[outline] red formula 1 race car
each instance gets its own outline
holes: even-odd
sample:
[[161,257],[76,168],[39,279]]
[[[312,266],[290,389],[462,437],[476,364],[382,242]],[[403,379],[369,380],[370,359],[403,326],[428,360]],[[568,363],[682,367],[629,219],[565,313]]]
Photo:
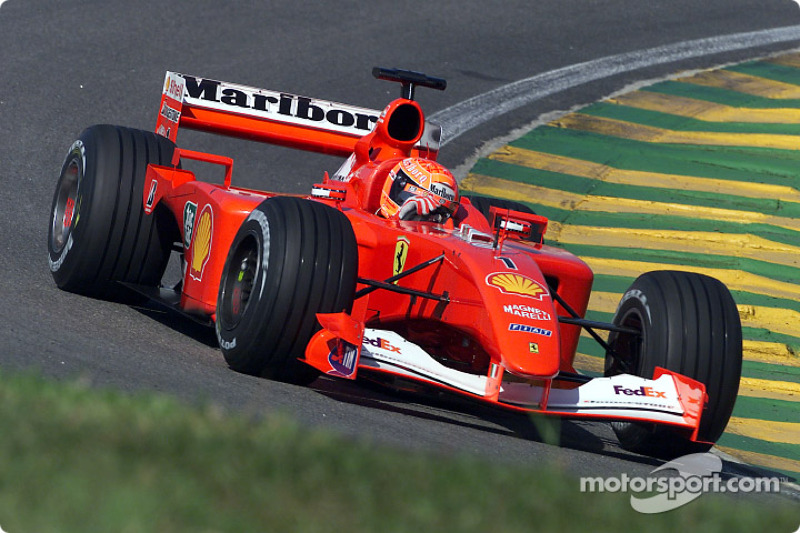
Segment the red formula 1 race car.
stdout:
[[[437,162],[441,128],[427,122],[413,92],[418,87],[445,89],[446,81],[414,72],[375,68],[375,77],[401,83],[402,96],[380,111],[169,72],[166,77],[155,133],[108,125],[90,126],[70,148],[55,191],[48,242],[50,270],[59,288],[93,296],[130,289],[214,327],[225,359],[234,370],[295,383],[309,383],[322,374],[351,380],[359,376],[431,386],[511,409],[561,417],[611,421],[624,448],[667,457],[709,447],[722,433],[733,409],[741,370],[741,328],[736,307],[727,288],[715,279],[692,273],[665,271],[643,273],[623,295],[612,324],[585,320],[594,275],[586,264],[567,252],[542,244],[548,221],[522,204],[493,198],[460,196],[453,175]],[[306,198],[244,189],[232,185],[232,159],[175,147],[179,128],[189,128],[341,156],[347,160],[331,178],[326,174]],[[605,377],[592,378],[575,371],[573,361],[582,328],[603,345],[607,353]],[[181,164],[189,159],[221,165],[226,171],[222,185],[201,181]],[[172,289],[160,283],[171,252],[182,256],[182,281]]]

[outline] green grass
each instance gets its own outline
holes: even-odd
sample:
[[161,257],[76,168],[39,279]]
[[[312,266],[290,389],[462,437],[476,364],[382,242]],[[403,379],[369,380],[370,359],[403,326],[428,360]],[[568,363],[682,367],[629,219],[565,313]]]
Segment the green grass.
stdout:
[[706,495],[675,511],[651,516],[638,514],[629,507],[628,494],[581,494],[578,479],[557,468],[540,465],[489,464],[477,458],[407,453],[304,428],[278,415],[256,420],[216,408],[187,406],[165,396],[128,394],[93,389],[76,383],[55,383],[33,376],[0,374],[0,526],[7,532],[271,531],[562,531],[579,530],[608,531],[615,530],[792,531],[797,527],[800,514],[790,507],[765,508],[737,500],[736,504],[720,496]]

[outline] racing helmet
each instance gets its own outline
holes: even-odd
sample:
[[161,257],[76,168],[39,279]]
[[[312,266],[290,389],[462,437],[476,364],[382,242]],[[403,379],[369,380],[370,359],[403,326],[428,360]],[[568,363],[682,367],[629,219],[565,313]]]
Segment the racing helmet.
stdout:
[[405,220],[419,220],[443,223],[451,217],[458,207],[459,197],[457,183],[451,172],[439,163],[427,159],[417,158],[406,158],[395,165],[390,172],[382,190],[379,213],[386,218],[399,218]]

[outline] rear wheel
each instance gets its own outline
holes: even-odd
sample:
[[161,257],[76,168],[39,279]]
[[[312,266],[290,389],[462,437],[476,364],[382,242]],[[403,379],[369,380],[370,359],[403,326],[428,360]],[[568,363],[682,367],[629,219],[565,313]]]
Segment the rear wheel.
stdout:
[[[701,274],[672,271],[659,271],[642,274],[624,294],[614,317],[614,323],[640,331],[640,336],[612,332],[609,336],[609,344],[613,351],[606,355],[606,375],[625,373],[652,378],[655,367],[659,366],[682,374],[704,383],[709,401],[702,415],[698,439],[713,443],[721,436],[731,415],[737,395],[742,363],[741,325],[735,303],[728,289],[718,280]],[[686,435],[670,428],[639,423],[616,422],[612,425],[623,447],[632,451],[660,457],[671,457],[707,450],[711,445],[691,442]]]
[[163,165],[171,162],[174,144],[167,139],[150,132],[109,125],[96,125],[86,129],[72,146],[65,159],[53,199],[48,237],[49,265],[56,284],[62,289],[87,295],[109,297],[121,294],[115,282],[127,282],[157,287],[164,272],[173,243],[178,237],[178,227],[167,211],[157,208],[152,215],[145,215],[142,203],[147,165],[151,163]]
[[312,335],[320,328],[315,314],[348,311],[353,302],[358,264],[358,252],[354,232],[347,217],[339,211],[317,202],[290,197],[277,197],[266,200],[249,215],[240,228],[231,246],[222,275],[216,313],[216,326],[219,343],[227,362],[233,370],[299,384],[308,384],[317,377],[318,371],[299,361]]

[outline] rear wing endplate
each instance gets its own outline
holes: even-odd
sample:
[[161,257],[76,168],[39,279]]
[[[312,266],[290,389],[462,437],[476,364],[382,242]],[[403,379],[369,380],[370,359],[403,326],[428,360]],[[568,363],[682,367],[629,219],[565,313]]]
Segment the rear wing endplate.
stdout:
[[[348,156],[353,152],[357,141],[372,130],[379,118],[381,111],[287,93],[267,90],[167,71],[165,80],[155,132],[176,142],[179,126],[187,128],[334,155]],[[438,152],[442,127],[426,121],[426,127],[418,146],[433,154],[433,159]]]

